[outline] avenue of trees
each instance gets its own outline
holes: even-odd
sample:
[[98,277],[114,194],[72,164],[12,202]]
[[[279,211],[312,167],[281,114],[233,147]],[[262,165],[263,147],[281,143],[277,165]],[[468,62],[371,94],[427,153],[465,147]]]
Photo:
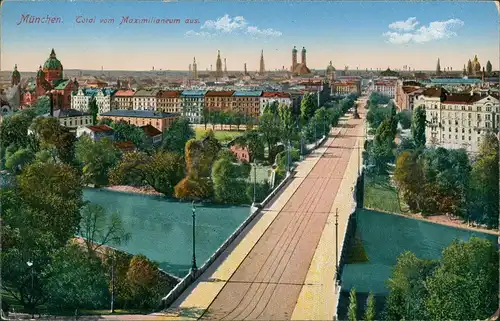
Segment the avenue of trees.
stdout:
[[408,251],[400,255],[387,283],[389,290],[384,309],[376,318],[374,296],[370,292],[365,307],[365,312],[362,318],[358,318],[356,291],[353,287],[350,294],[347,316],[348,321],[363,320],[484,320],[492,316],[498,308],[499,278],[499,254],[495,244],[487,240],[473,237],[466,242],[457,240],[443,250],[441,257],[437,260],[430,260],[418,258],[414,253]]
[[[386,107],[380,106],[388,101],[378,94],[371,94],[368,104],[367,122],[375,131],[374,139],[366,142],[364,156],[368,177],[386,177],[393,173],[392,182],[397,188],[399,196],[413,213],[420,213],[425,216],[434,215],[448,215],[461,218],[465,221],[486,225],[491,228],[498,227],[499,195],[498,181],[499,177],[498,163],[499,157],[498,140],[493,132],[487,132],[481,138],[479,153],[470,159],[464,149],[448,150],[440,147],[426,146],[426,117],[424,107],[416,106],[409,121],[410,114],[397,113],[394,104],[390,102]],[[411,128],[411,137],[400,137],[399,144],[394,143],[398,133],[397,122],[404,128]],[[410,121],[410,125],[402,123]]]

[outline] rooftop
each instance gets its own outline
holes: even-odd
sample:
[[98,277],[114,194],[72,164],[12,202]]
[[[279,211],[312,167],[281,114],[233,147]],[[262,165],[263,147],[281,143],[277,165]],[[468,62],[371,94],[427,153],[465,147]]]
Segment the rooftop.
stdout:
[[[58,109],[53,112],[53,117],[60,118],[69,117],[73,117],[90,116],[90,114],[89,113],[85,113],[74,109]],[[45,114],[44,116],[49,116],[49,114]]]
[[262,95],[262,91],[235,91],[233,94],[234,97],[259,97]]
[[136,91],[130,90],[118,90],[115,95],[115,97],[129,97],[134,96],[135,92]]
[[179,114],[153,111],[145,110],[123,110],[117,109],[119,110],[114,110],[100,114],[101,117],[126,117],[149,118],[158,118],[156,119],[166,118],[179,117]]
[[185,90],[181,93],[181,97],[196,96],[196,97],[203,96],[205,95],[207,91],[205,90]]
[[141,126],[140,128],[144,131],[146,135],[150,137],[154,137],[162,134],[162,132],[158,130],[158,129],[153,126],[148,124],[148,125]]
[[234,91],[208,91],[205,95],[205,97],[230,97],[233,95]]
[[106,125],[99,125],[97,126],[85,126],[89,129],[94,132],[100,132],[113,131],[113,128],[110,127]]
[[135,92],[134,96],[139,97],[153,97],[157,96],[160,92],[160,90],[153,89],[155,90],[139,90],[136,92]]
[[167,91],[163,91],[160,96],[162,98],[177,98],[181,96],[182,91],[174,91],[171,90]]
[[290,94],[289,93],[279,92],[264,92],[262,96],[262,97],[279,98],[290,98]]

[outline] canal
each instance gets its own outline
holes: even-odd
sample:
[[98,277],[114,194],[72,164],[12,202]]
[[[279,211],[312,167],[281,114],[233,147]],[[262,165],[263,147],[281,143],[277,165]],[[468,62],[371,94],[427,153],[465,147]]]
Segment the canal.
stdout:
[[[163,197],[109,191],[102,189],[84,189],[84,199],[93,203],[99,204],[111,212],[118,213],[126,230],[132,235],[127,243],[120,245],[111,245],[121,250],[134,254],[142,254],[150,259],[158,262],[161,269],[182,278],[189,272],[192,260],[192,211],[191,203],[185,203],[167,199]],[[248,206],[229,206],[198,204],[196,208],[196,252],[198,267],[202,265],[245,219],[251,214]]]

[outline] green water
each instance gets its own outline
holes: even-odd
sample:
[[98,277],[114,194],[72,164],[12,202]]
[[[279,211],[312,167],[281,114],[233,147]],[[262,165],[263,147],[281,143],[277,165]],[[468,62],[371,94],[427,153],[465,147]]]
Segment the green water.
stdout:
[[488,234],[469,231],[394,215],[367,210],[357,210],[357,229],[369,259],[368,263],[345,265],[342,275],[342,291],[348,291],[354,286],[358,293],[371,291],[377,294],[384,294],[388,292],[384,281],[390,278],[393,266],[397,263],[397,259],[400,254],[408,250],[414,253],[420,258],[437,259],[441,256],[443,249],[450,245],[454,239],[466,240],[473,236],[489,239],[496,244],[497,236]]
[[[184,203],[168,200],[162,197],[125,193],[96,189],[84,189],[84,199],[103,206],[109,211],[118,213],[126,229],[131,235],[131,239],[125,244],[115,247],[121,250],[134,254],[143,254],[150,259],[158,262],[161,268],[177,276],[182,277],[188,273],[192,260],[192,216],[191,203]],[[225,206],[197,205],[196,210],[196,254],[198,266],[199,268],[250,214],[249,207],[237,206]]]

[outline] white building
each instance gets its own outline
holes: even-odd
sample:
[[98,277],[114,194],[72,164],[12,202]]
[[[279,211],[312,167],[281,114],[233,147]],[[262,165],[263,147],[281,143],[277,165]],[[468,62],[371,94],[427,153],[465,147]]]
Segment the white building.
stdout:
[[386,96],[388,96],[394,99],[396,96],[396,90],[397,84],[396,80],[376,80],[372,85],[372,90],[373,92],[377,92]]
[[106,125],[99,125],[97,126],[79,126],[76,131],[76,137],[79,138],[84,135],[85,135],[89,136],[92,140],[97,141],[104,138],[110,138],[112,141],[114,138],[114,129]]
[[184,90],[180,95],[182,107],[182,116],[189,118],[189,121],[194,124],[199,124],[203,122],[203,111],[205,107],[205,95],[207,91],[203,90]]
[[289,93],[277,92],[263,92],[262,96],[258,97],[260,98],[260,114],[262,115],[267,104],[270,104],[274,102],[278,102],[278,104],[282,104],[288,106],[288,107],[292,106],[292,101],[291,97]]
[[158,100],[161,94],[160,90],[140,90],[134,93],[133,100],[133,110],[150,110],[157,111]]
[[82,112],[88,112],[89,110],[90,99],[95,92],[94,90],[88,90],[84,88],[80,88],[76,93],[72,93],[71,102],[71,108]]
[[470,153],[477,153],[482,136],[488,131],[495,128],[500,129],[500,102],[497,94],[481,93],[449,93],[445,90],[440,88],[429,88],[416,98],[414,107],[425,106],[427,123],[426,130],[426,145],[443,147],[449,149],[456,149],[463,148]]
[[100,114],[102,113],[111,111],[115,107],[114,98],[115,90],[107,89],[101,89],[99,90],[98,90],[95,96],[96,101],[98,108],[98,113]]

